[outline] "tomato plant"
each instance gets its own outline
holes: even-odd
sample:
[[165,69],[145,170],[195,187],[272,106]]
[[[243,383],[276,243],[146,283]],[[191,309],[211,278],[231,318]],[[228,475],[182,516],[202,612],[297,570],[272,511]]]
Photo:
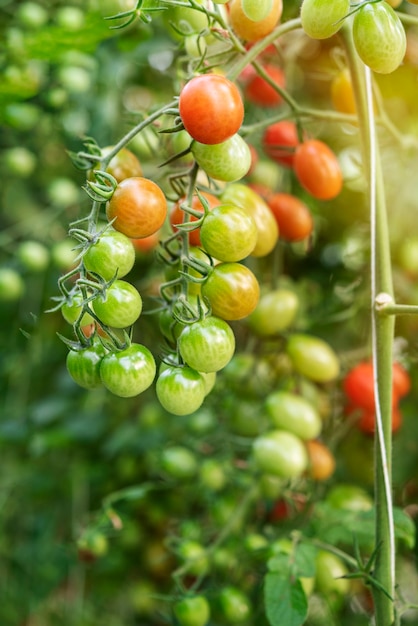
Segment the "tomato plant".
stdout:
[[135,262],[135,250],[133,244],[130,239],[120,232],[112,229],[108,229],[95,241],[91,243],[83,257],[84,265],[89,272],[94,272],[98,274],[106,280],[109,280],[116,276],[120,279],[130,272]]
[[106,213],[114,228],[130,238],[137,238],[148,237],[161,228],[165,220],[167,211],[167,204],[165,196],[159,186],[151,180],[141,177],[131,177],[123,180],[116,188],[107,206]]
[[206,74],[192,78],[181,90],[179,98],[179,113],[185,128],[194,140],[203,144],[217,144],[222,143],[237,133],[242,123],[244,115],[244,106],[238,89],[236,85],[220,74]]

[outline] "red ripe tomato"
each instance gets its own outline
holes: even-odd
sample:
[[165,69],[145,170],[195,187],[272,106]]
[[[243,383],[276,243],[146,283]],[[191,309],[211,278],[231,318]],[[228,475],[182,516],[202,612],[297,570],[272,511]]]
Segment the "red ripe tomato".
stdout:
[[[367,435],[373,435],[375,431],[376,418],[374,410],[372,411],[365,409],[361,413],[356,425],[360,431]],[[402,415],[400,410],[396,405],[392,409],[392,432],[395,433],[400,427],[402,423]]]
[[[255,104],[266,107],[274,107],[280,104],[283,100],[281,95],[261,76],[257,74],[248,82],[245,91],[246,99]],[[282,88],[285,88],[285,77],[283,71],[275,65],[267,65],[263,68],[275,84]]]
[[263,38],[273,30],[278,23],[282,14],[282,0],[273,0],[271,9],[267,15],[262,19],[257,21],[248,18],[245,13],[242,6],[242,0],[232,0],[229,4],[229,20],[231,25],[237,36],[247,41],[253,42]]
[[298,146],[295,153],[293,166],[296,175],[302,187],[314,197],[320,200],[329,200],[334,198],[340,193],[343,183],[343,179],[341,169],[337,158],[333,151],[322,141],[313,139],[305,141]]
[[405,368],[398,362],[394,362],[392,370],[393,393],[400,398],[405,396],[409,393],[411,386],[411,380],[409,375]]
[[[185,200],[185,198],[180,198],[173,206],[170,212],[169,219],[174,231],[177,230],[175,225],[182,224],[185,218],[185,213],[181,207]],[[189,232],[189,241],[192,246],[201,247],[200,234],[200,228],[198,228]],[[210,210],[222,202],[215,196],[206,192],[200,192],[200,195],[208,202]],[[197,194],[195,194],[192,199],[192,209],[200,212],[203,214],[204,210],[203,206]],[[198,218],[191,215],[189,217],[189,221],[197,221]]]
[[240,93],[236,85],[220,74],[207,74],[194,77],[183,87],[179,99],[179,113],[185,128],[194,140],[204,144],[218,144],[227,140],[238,131],[242,123],[244,115],[244,108]]
[[167,212],[167,202],[164,194],[158,185],[149,179],[141,177],[131,177],[125,179],[116,187],[115,191],[108,204],[106,212],[109,220],[113,220],[113,228],[132,238],[142,238],[151,235],[161,228],[165,220]]
[[285,120],[270,125],[266,129],[263,136],[263,147],[266,155],[281,165],[289,168],[293,167],[295,150],[299,144],[299,140],[297,128],[295,123],[290,121]]
[[[350,407],[363,409],[374,414],[375,406],[373,364],[370,360],[359,363],[348,372],[343,381],[343,389],[349,401]],[[393,368],[393,381],[392,400],[393,408],[397,403],[399,398],[409,391],[409,376],[398,363],[394,363]]]
[[311,235],[313,228],[313,218],[307,206],[298,197],[285,193],[274,193],[268,197],[267,202],[278,224],[281,237],[289,241],[294,242],[303,240]]

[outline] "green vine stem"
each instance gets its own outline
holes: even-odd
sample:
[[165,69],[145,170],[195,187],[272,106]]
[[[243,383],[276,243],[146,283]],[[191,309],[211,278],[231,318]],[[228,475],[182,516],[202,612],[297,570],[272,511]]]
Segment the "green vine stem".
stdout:
[[375,492],[376,512],[375,545],[379,547],[376,556],[374,577],[385,592],[377,587],[373,588],[376,626],[392,626],[394,622],[395,559],[394,528],[391,485],[392,481],[392,464],[391,460],[392,440],[392,360],[394,329],[394,316],[380,314],[376,305],[379,294],[384,293],[393,296],[393,287],[385,194],[373,109],[372,84],[371,72],[360,60],[353,44],[351,24],[348,20],[341,32],[345,47],[355,93],[363,155],[364,166],[369,182],[369,192],[371,239],[371,311],[372,353],[374,368],[374,381],[376,404],[376,427],[374,464],[375,468]]

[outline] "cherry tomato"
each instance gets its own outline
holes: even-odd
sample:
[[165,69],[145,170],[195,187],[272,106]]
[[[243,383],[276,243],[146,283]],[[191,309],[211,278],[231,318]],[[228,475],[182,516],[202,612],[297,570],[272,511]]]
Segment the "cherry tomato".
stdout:
[[313,139],[305,141],[296,148],[293,164],[295,173],[302,187],[314,197],[321,200],[329,200],[336,197],[342,189],[343,181],[341,169],[337,158],[333,151],[322,141]]
[[16,254],[17,257],[22,266],[27,270],[33,272],[43,272],[48,268],[50,257],[48,248],[41,243],[36,241],[26,240],[21,243],[18,247]]
[[[185,212],[181,209],[182,205],[185,201],[185,198],[180,198],[173,206],[170,212],[169,219],[174,231],[176,229],[176,225],[181,224],[185,221]],[[219,198],[207,192],[200,192],[200,194],[207,202],[210,209],[220,204]],[[192,246],[201,246],[200,233],[200,228],[190,231],[188,234],[189,241]],[[198,195],[194,193],[192,200],[192,204],[191,208],[196,211],[203,213],[204,209],[201,201]],[[196,221],[198,218],[191,215],[188,218],[189,221]]]
[[254,219],[258,233],[256,245],[252,251],[250,256],[259,257],[264,257],[272,251],[277,242],[279,234],[277,223],[270,209],[261,196],[245,184],[235,183],[226,187],[221,196],[223,202],[231,203],[238,206],[248,213]]
[[221,612],[227,623],[232,624],[239,624],[248,620],[252,611],[250,601],[246,594],[236,587],[228,586],[221,590],[218,599]]
[[[208,18],[205,12],[200,11],[194,8],[190,8],[172,5],[167,5],[166,9],[162,12],[164,23],[170,36],[176,40],[182,40],[184,37],[193,33],[199,33],[208,28]],[[197,0],[197,4],[202,4],[204,0]],[[142,6],[146,7],[146,3]]]
[[[62,316],[69,324],[73,324],[77,321],[81,314],[83,309],[82,305],[83,297],[81,293],[77,293],[71,296],[71,302],[66,302],[62,305],[61,310]],[[81,326],[86,326],[90,324],[94,321],[91,315],[87,311],[86,310],[80,321]]]
[[[134,177],[140,177],[143,175],[141,163],[133,152],[126,148],[122,148],[111,160],[105,170],[116,179],[118,183],[127,178]],[[102,156],[105,156],[111,152],[114,146],[108,146],[102,149]]]
[[410,392],[411,386],[411,379],[406,369],[398,362],[393,362],[392,373],[393,393],[399,398],[406,396]]
[[70,375],[78,385],[86,389],[94,389],[101,386],[100,367],[102,361],[106,354],[106,351],[102,344],[97,340],[90,346],[86,348],[78,350],[70,350],[66,359],[66,366]]
[[331,552],[321,550],[317,553],[316,560],[315,589],[327,597],[338,596],[344,596],[349,592],[350,586],[350,581],[345,577],[348,573],[347,568],[342,560]]
[[[374,370],[372,361],[363,361],[354,366],[346,375],[343,382],[343,388],[350,405],[354,408],[359,407],[374,414],[375,406],[374,379]],[[392,369],[393,380],[392,399],[393,407],[398,402],[399,398],[408,393],[410,386],[410,381],[409,376],[399,363],[394,363]]]
[[[359,418],[356,422],[356,427],[366,435],[374,435],[376,428],[376,419],[375,410],[361,409]],[[402,424],[402,414],[399,408],[396,405],[392,407],[391,421],[392,434],[398,431]]]
[[229,20],[231,25],[237,36],[247,41],[253,42],[263,38],[273,30],[280,20],[282,13],[282,0],[273,0],[271,10],[263,19],[255,21],[247,17],[243,9],[242,4],[243,0],[232,0],[229,5]]
[[273,4],[272,0],[242,0],[242,9],[247,18],[253,21],[257,22],[261,20],[266,18],[271,10]]
[[373,500],[366,490],[359,486],[345,483],[339,483],[332,486],[326,496],[326,502],[334,508],[352,511],[370,511],[373,507]]
[[258,302],[260,290],[258,282],[255,276],[251,270],[245,266],[238,263],[221,263],[212,269],[206,280],[202,285],[201,291],[203,297],[207,298],[211,307],[213,315],[225,320],[236,320],[244,318],[254,310]]
[[92,302],[92,308],[102,323],[115,328],[125,328],[131,326],[140,316],[142,309],[142,299],[139,293],[134,286],[127,282],[122,280],[115,280],[106,291],[105,297],[99,296]]
[[208,602],[204,596],[191,596],[185,598],[174,605],[174,612],[179,626],[205,626],[209,622],[210,614],[210,608]]
[[186,540],[181,543],[178,548],[178,554],[179,556],[187,567],[187,572],[192,575],[197,576],[202,576],[206,574],[209,568],[209,563],[205,548],[199,541],[191,540]]
[[301,241],[307,238],[312,234],[313,228],[313,219],[310,211],[306,205],[297,197],[286,193],[274,193],[269,196],[267,202],[278,224],[279,230],[281,237],[291,242]]
[[301,439],[292,433],[284,430],[271,430],[259,436],[254,440],[252,448],[253,456],[256,467],[262,472],[286,478],[296,478],[302,475],[308,466],[308,457],[306,449]]
[[301,8],[301,21],[303,29],[309,37],[316,39],[325,39],[330,37],[336,33],[341,28],[344,19],[350,11],[350,0],[303,0]]
[[185,128],[192,138],[201,144],[220,144],[234,135],[239,129],[242,123],[244,115],[244,108],[240,93],[236,85],[220,74],[205,74],[193,78],[182,88],[179,99],[179,113]]
[[[255,74],[253,78],[246,84],[245,92],[246,100],[255,104],[265,107],[275,107],[282,103],[283,99],[279,92],[274,89],[262,76]],[[285,88],[286,82],[283,71],[278,67],[274,65],[266,65],[264,69],[274,83],[281,88]]]
[[203,403],[205,396],[205,384],[202,376],[195,370],[186,366],[184,367],[169,367],[160,374],[157,380],[156,387],[157,396],[161,404],[167,411],[176,415],[187,415],[197,410]]
[[233,331],[227,323],[222,319],[217,318],[213,316],[209,316],[186,326],[179,337],[178,347],[182,358],[187,365],[200,372],[215,372],[225,367],[232,357],[235,349],[235,339]]
[[266,129],[263,136],[263,148],[266,154],[272,159],[284,167],[293,167],[295,148],[300,144],[296,123],[286,120],[271,124]]
[[331,83],[331,98],[335,109],[343,113],[352,114],[356,114],[356,105],[350,71],[348,68],[344,68],[336,74]]
[[151,180],[141,177],[131,177],[123,180],[117,187],[107,206],[106,212],[109,221],[113,220],[112,225],[114,229],[121,232],[130,238],[141,238],[151,235],[161,228],[165,220],[167,212],[167,204],[165,196],[159,186]]
[[396,70],[404,58],[406,50],[406,36],[404,28],[398,14],[385,2],[365,3],[355,14],[353,24],[353,35],[355,47],[362,61],[376,72],[386,74]]
[[196,456],[193,452],[184,446],[179,445],[177,446],[171,446],[164,449],[161,454],[160,461],[162,470],[170,477],[183,480],[185,479],[189,479],[196,475],[198,467]]
[[229,203],[225,203],[214,208],[211,212],[206,215],[200,230],[200,234],[202,245],[209,254],[220,261],[231,262],[235,262],[240,261],[249,255],[254,249],[257,242],[258,231],[254,219],[243,209],[235,205]]
[[110,352],[102,359],[100,367],[100,375],[103,385],[110,391],[117,396],[122,397],[132,397],[138,395],[150,387],[153,382],[156,371],[156,366],[154,358],[151,352],[144,346],[133,342],[129,347],[117,352]]
[[294,292],[287,289],[277,289],[272,291],[261,294],[259,301],[255,309],[248,317],[248,323],[252,331],[261,337],[272,336],[279,334],[291,325],[295,318],[299,305],[299,301],[297,296]]
[[338,377],[340,369],[339,361],[337,356],[329,344],[322,339],[311,335],[303,334],[294,334],[289,337],[286,349],[295,370],[309,379],[321,383],[330,382]]
[[314,439],[306,442],[309,461],[308,470],[308,474],[314,481],[324,481],[331,477],[334,473],[336,465],[336,460],[330,449],[323,443]]
[[319,414],[310,402],[303,397],[294,393],[285,391],[275,391],[267,396],[265,403],[266,410],[273,424],[276,428],[285,430],[294,434],[303,440],[313,439],[319,436],[322,429],[322,422]]
[[151,252],[158,246],[160,239],[160,230],[155,232],[147,237],[136,239],[131,239],[133,245],[135,250],[139,257],[147,255]]
[[122,278],[131,271],[135,261],[135,250],[131,240],[122,233],[112,229],[108,229],[93,243],[88,248],[83,257],[83,261],[86,269],[90,272],[97,273],[107,281],[111,280],[115,276]]
[[15,302],[21,297],[25,290],[25,284],[23,279],[19,272],[10,267],[0,267],[0,302]]
[[219,181],[232,182],[239,180],[245,176],[249,170],[251,165],[251,152],[248,145],[240,135],[236,134],[221,143],[213,144],[205,144],[194,141],[191,150],[196,161],[209,177]]

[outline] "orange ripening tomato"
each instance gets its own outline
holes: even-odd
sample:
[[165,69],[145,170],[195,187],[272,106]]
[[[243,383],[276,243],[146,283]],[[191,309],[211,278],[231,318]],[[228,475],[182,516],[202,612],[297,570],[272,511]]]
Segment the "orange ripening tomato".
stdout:
[[254,21],[248,18],[243,10],[242,4],[242,0],[233,0],[228,4],[229,10],[229,21],[232,28],[237,36],[246,41],[253,42],[261,39],[270,33],[278,23],[281,17],[283,8],[282,4],[282,0],[273,0],[270,12],[262,20]]
[[141,177],[131,177],[123,180],[117,187],[107,206],[106,212],[109,221],[113,220],[112,227],[130,238],[140,238],[149,236],[161,228],[167,215],[167,202],[164,194],[158,185],[149,179]]
[[132,239],[132,242],[134,246],[135,250],[139,255],[143,254],[147,254],[156,248],[159,242],[160,236],[160,232],[156,230],[156,232],[144,238]]
[[333,475],[336,465],[336,460],[330,449],[324,444],[316,440],[308,440],[306,444],[309,460],[308,473],[311,478],[317,481],[324,481]]
[[401,398],[407,395],[411,388],[411,380],[409,374],[405,368],[398,362],[393,362],[392,372],[393,394]]
[[265,130],[262,141],[264,150],[267,156],[281,165],[289,168],[293,167],[295,150],[299,143],[298,131],[295,123],[290,121],[285,120],[270,125]]
[[[170,212],[169,219],[174,231],[178,230],[175,226],[183,223],[185,219],[185,211],[182,210],[181,205],[185,202],[185,198],[180,198],[173,206]],[[200,234],[200,227],[193,230],[189,231],[189,241],[192,246],[201,247]],[[206,192],[200,192],[200,194],[208,203],[210,210],[221,203],[218,197]],[[204,208],[197,194],[194,194],[192,201],[192,209],[203,214]],[[197,221],[197,217],[190,215],[189,218],[189,222]]]
[[311,213],[306,205],[298,197],[285,193],[273,193],[267,198],[267,202],[278,224],[281,237],[291,242],[301,241],[307,238],[311,235],[313,228],[313,219]]
[[[249,81],[245,89],[245,96],[248,101],[263,107],[273,107],[282,103],[283,99],[279,92],[274,89],[262,76],[255,74]],[[278,67],[274,65],[266,65],[264,69],[274,83],[280,88],[284,88],[286,83],[283,71]]]
[[314,139],[303,141],[296,149],[293,166],[296,175],[302,187],[314,197],[320,200],[329,200],[338,196],[342,189],[343,183],[342,172],[337,158],[334,152],[323,142],[319,140]]

